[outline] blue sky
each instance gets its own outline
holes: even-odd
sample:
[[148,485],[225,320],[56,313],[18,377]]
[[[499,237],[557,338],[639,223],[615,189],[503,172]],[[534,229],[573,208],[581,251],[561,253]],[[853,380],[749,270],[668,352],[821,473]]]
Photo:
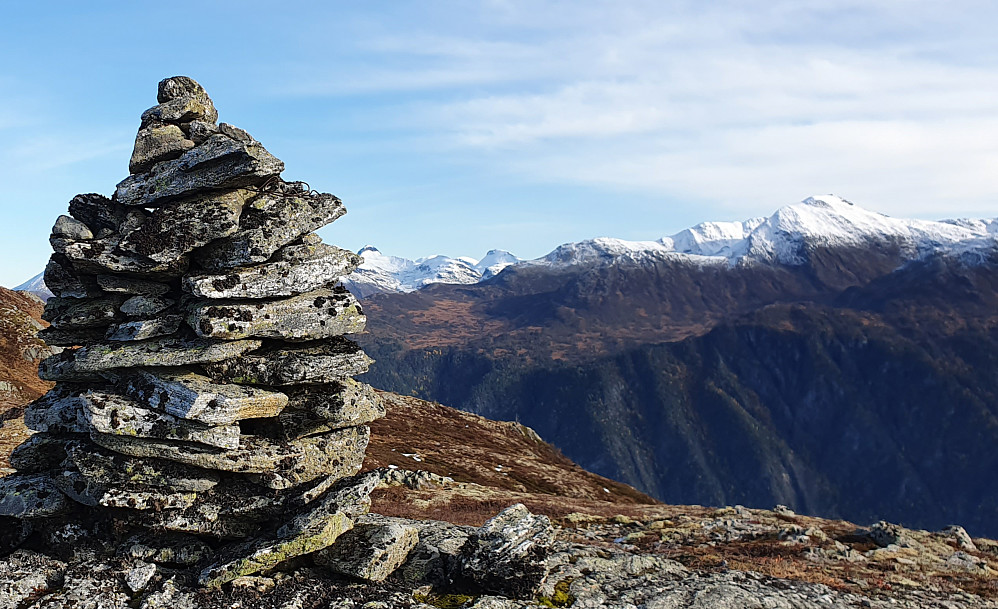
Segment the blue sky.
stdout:
[[889,0],[688,2],[653,1],[244,2],[48,2],[7,4],[0,32],[0,206],[4,227],[0,241],[0,285],[13,286],[41,271],[48,256],[48,230],[75,193],[110,192],[124,176],[140,112],[154,104],[157,81],[181,73],[199,80],[214,99],[222,120],[246,129],[286,163],[285,179],[302,179],[345,200],[349,214],[321,232],[327,241],[353,250],[372,243],[384,252],[413,258],[436,253],[479,257],[495,246],[532,259],[562,243],[599,236],[652,240],[698,222],[756,217],[815,193],[834,193],[890,215],[932,218],[998,215],[998,49],[993,33],[998,7],[994,2]]

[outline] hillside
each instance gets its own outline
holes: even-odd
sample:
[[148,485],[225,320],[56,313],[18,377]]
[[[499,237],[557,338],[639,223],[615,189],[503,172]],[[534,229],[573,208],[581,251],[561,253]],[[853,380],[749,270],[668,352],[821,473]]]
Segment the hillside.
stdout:
[[998,439],[995,380],[998,267],[993,252],[968,257],[941,252],[910,261],[902,246],[883,243],[868,247],[829,248],[804,243],[802,265],[697,265],[667,257],[612,261],[559,268],[512,267],[491,280],[469,286],[432,285],[414,293],[373,295],[365,304],[372,323],[363,346],[378,361],[366,379],[376,386],[445,403],[492,418],[523,421],[587,469],[626,482],[668,503],[767,506],[782,502],[803,513],[865,521],[884,518],[933,529],[958,521],[979,534],[998,534],[994,444]]

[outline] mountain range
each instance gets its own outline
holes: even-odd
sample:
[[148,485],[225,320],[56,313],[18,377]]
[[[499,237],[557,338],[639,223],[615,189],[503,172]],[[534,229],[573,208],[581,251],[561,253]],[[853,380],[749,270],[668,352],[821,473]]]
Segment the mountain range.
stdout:
[[934,529],[957,521],[978,534],[998,535],[998,383],[993,372],[998,361],[998,220],[912,220],[891,218],[826,194],[784,207],[768,217],[736,222],[707,222],[658,240],[637,242],[603,238],[562,245],[540,259],[525,261],[498,249],[481,260],[438,256],[412,261],[363,248],[364,264],[345,281],[363,299],[370,332],[359,339],[377,361],[365,380],[383,389],[436,401],[491,418],[523,422],[590,471],[625,482],[667,503],[764,507],[783,503],[800,512],[864,522],[885,519]]

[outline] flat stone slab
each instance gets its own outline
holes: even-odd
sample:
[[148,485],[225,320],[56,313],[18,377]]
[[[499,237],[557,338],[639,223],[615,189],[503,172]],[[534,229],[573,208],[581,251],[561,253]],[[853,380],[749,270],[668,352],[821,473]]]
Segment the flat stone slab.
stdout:
[[143,512],[132,519],[134,524],[153,531],[166,531],[227,539],[241,539],[258,536],[265,523],[279,517],[283,509],[283,502],[280,496],[243,480],[229,478],[221,482],[210,491],[199,493],[195,503],[188,509],[154,512]]
[[29,475],[15,474],[0,478],[0,516],[9,516],[23,518],[39,518],[52,516],[66,512],[70,506],[66,498],[47,475]]
[[39,432],[66,433],[87,433],[87,427],[81,419],[82,409],[86,406],[80,394],[89,386],[73,384],[58,383],[55,387],[42,396],[27,405],[24,414],[24,423],[28,429]]
[[366,317],[356,299],[343,288],[332,290],[319,290],[280,300],[249,302],[231,300],[223,301],[200,301],[190,307],[186,322],[203,338],[234,340],[251,337],[278,338],[288,341],[315,340],[345,334],[362,332],[366,325]]
[[186,442],[227,449],[239,448],[240,430],[237,424],[218,426],[209,426],[193,421],[176,417],[169,414],[145,408],[130,398],[106,392],[90,391],[82,396],[82,401],[85,408],[81,413],[91,429],[101,434]]
[[381,477],[377,470],[344,478],[336,479],[331,476],[323,479],[307,490],[289,499],[288,506],[298,512],[277,530],[277,536],[284,538],[291,538],[313,526],[315,522],[335,513],[342,513],[354,519],[368,513],[371,504],[370,495],[380,484]]
[[80,504],[93,507],[98,506],[139,510],[183,509],[192,506],[196,498],[196,493],[183,493],[123,488],[100,484],[76,472],[67,472],[55,479],[54,483],[64,494]]
[[182,315],[165,315],[157,318],[124,322],[110,326],[103,338],[110,341],[136,341],[163,336],[171,335],[178,331],[183,321]]
[[84,299],[52,297],[46,303],[42,318],[50,323],[55,327],[61,329],[75,329],[105,327],[122,316],[119,309],[125,299],[120,295],[110,295],[105,297]]
[[246,202],[258,193],[244,189],[237,189],[231,191],[205,194],[173,202],[156,209],[148,220],[125,237],[118,246],[122,251],[144,256],[162,263],[180,259],[184,255],[215,240],[233,234],[238,228],[240,215]]
[[187,340],[174,337],[165,337],[143,341],[139,341],[116,344],[95,344],[84,347],[76,351],[74,361],[76,372],[93,372],[121,368],[152,366],[175,366],[220,361],[237,356],[260,347],[261,342],[254,340],[229,341],[195,340]]
[[108,272],[141,275],[148,279],[166,279],[181,276],[188,267],[188,260],[184,257],[163,262],[158,262],[145,257],[120,251],[118,247],[121,237],[114,235],[106,238],[81,241],[60,238],[51,240],[55,252],[63,255],[70,261],[77,272],[95,274]]
[[166,311],[176,303],[173,300],[157,296],[139,295],[132,296],[123,302],[119,310],[130,318],[150,318],[153,316]]
[[44,271],[43,277],[46,287],[58,298],[74,298],[81,299],[100,295],[101,291],[91,276],[81,276],[74,268],[71,261],[65,256],[61,254],[53,254],[48,261]]
[[62,329],[52,326],[43,329],[38,332],[38,338],[42,339],[47,345],[64,347],[77,346],[101,341],[107,332],[104,328]]
[[341,382],[328,385],[308,386],[297,387],[288,392],[289,401],[288,406],[276,417],[282,436],[289,439],[326,432],[334,429],[365,424],[384,417],[386,413],[383,401],[373,388],[350,378],[346,378]]
[[74,350],[67,349],[43,359],[39,364],[38,375],[43,380],[53,381],[100,382],[100,377],[92,371],[81,371],[77,369],[75,359],[76,353],[80,349]]
[[176,492],[191,492],[200,493],[210,490],[219,483],[219,475],[215,472],[157,458],[136,458],[101,449],[88,440],[66,444],[65,452],[69,460],[82,476],[95,484],[121,487],[131,485],[146,487],[157,487]]
[[212,190],[222,190],[263,183],[269,177],[279,175],[285,164],[268,152],[258,143],[248,145],[218,133],[174,160],[158,163],[147,173],[131,175],[117,185],[116,198],[119,203],[129,206],[155,207],[176,199]]
[[240,420],[275,416],[282,411],[288,402],[287,396],[283,393],[232,384],[216,384],[206,377],[184,368],[149,371],[143,370],[125,379],[122,384],[127,394],[144,404],[177,417],[214,425],[228,425]]
[[161,296],[169,292],[171,288],[169,284],[165,283],[149,281],[117,275],[100,274],[96,276],[96,282],[101,289],[106,292],[111,292],[138,295]]
[[205,247],[199,254],[197,259],[201,266],[212,273],[233,268],[267,261],[281,248],[342,216],[346,211],[341,201],[333,195],[308,191],[303,183],[282,183],[272,192],[266,192],[249,204],[243,211],[239,229],[234,235]]
[[194,142],[188,139],[181,129],[175,125],[154,124],[141,129],[137,133],[129,166],[130,173],[139,173],[147,170],[156,162],[173,159],[194,147]]
[[296,295],[312,291],[329,285],[337,279],[350,273],[362,262],[362,258],[351,251],[324,245],[320,247],[312,247],[316,252],[316,257],[299,260],[282,260],[236,269],[224,274],[189,276],[183,279],[184,289],[198,297],[214,299],[260,299]]
[[355,343],[340,336],[330,340],[299,346],[274,346],[223,361],[208,363],[203,366],[209,376],[218,381],[254,385],[271,385],[275,386],[309,384],[325,384],[339,381],[366,372],[372,360]]
[[356,522],[354,528],[343,534],[334,544],[317,554],[316,562],[325,566],[334,572],[374,582],[381,582],[386,579],[407,560],[409,554],[416,545],[419,538],[418,529],[405,520],[385,517],[381,516],[364,522]]
[[336,513],[314,523],[312,527],[300,532],[297,536],[287,539],[263,539],[255,541],[240,549],[244,554],[234,559],[217,563],[204,569],[199,577],[199,584],[209,588],[216,588],[237,578],[269,570],[290,559],[316,552],[331,545],[345,532],[353,526],[353,522],[344,514]]
[[145,440],[116,435],[92,434],[92,440],[104,448],[135,457],[158,457],[201,468],[238,473],[258,474],[253,478],[264,486],[282,489],[308,482],[322,476],[333,475],[348,476],[357,472],[361,466],[369,437],[369,428],[355,427],[285,443],[280,443],[258,436],[242,436],[237,450],[220,451],[169,442]]

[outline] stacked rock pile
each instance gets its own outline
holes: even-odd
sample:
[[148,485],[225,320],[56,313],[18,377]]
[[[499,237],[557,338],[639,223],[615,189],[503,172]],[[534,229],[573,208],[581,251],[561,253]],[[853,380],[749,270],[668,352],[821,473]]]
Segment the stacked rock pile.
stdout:
[[58,526],[68,540],[67,523],[105,525],[119,537],[133,534],[137,551],[191,565],[215,556],[201,574],[201,585],[215,585],[331,545],[367,507],[377,476],[358,476],[369,437],[368,423],[385,414],[376,392],[350,377],[365,372],[371,360],[346,335],[364,330],[366,319],[359,303],[336,282],[362,262],[356,254],[323,243],[313,231],[346,213],[340,199],[280,178],[284,165],[245,131],[221,122],[204,88],[188,77],[173,77],[159,83],[158,104],[143,113],[127,176],[110,199],[98,194],[77,195],[56,222],[50,239],[54,252],[45,270],[45,283],[55,295],[46,306],[45,342],[66,349],[42,362],[39,374],[56,387],[26,408],[25,423],[37,433],[15,450],[10,460],[17,473],[0,481],[0,512],[15,537]]

